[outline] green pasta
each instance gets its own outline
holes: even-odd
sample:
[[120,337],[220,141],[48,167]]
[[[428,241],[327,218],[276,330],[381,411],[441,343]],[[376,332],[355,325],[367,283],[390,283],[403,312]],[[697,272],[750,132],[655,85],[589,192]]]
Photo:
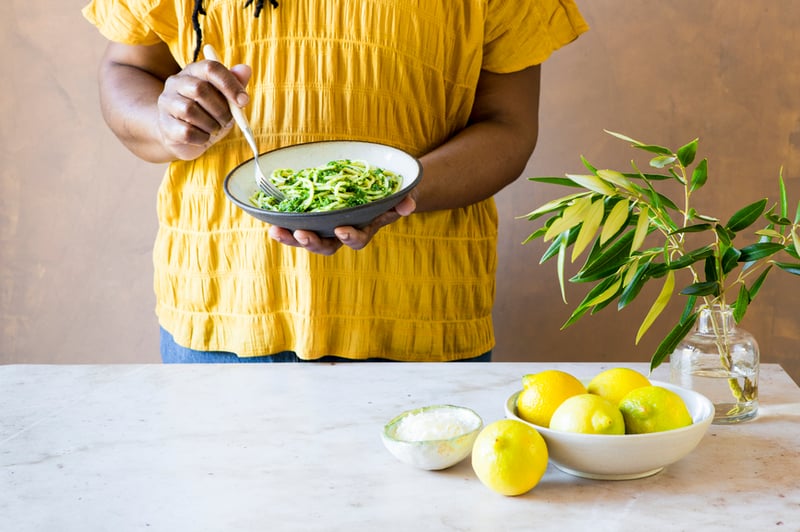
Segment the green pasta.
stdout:
[[357,206],[389,196],[399,190],[402,181],[401,176],[391,171],[372,166],[365,161],[359,160],[339,159],[320,166],[297,171],[290,169],[276,169],[270,174],[270,179],[284,195],[285,199],[279,200],[258,189],[249,200],[258,208],[274,211],[300,213],[329,211]]

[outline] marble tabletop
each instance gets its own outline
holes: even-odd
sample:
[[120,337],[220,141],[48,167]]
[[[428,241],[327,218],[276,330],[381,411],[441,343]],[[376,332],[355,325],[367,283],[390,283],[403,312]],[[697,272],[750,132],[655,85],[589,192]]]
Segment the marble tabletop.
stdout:
[[[585,379],[614,364],[520,363],[406,364],[365,363],[357,364],[197,365],[0,365],[0,531],[124,531],[441,530],[683,530],[800,530],[800,389],[778,365],[763,365],[760,383],[761,408],[757,419],[734,427],[713,425],[693,453],[652,477],[626,481],[596,481],[570,476],[550,465],[539,485],[521,497],[504,497],[481,485],[467,460],[445,471],[423,471],[399,462],[384,449],[379,435],[384,423],[403,410],[441,402],[466,406],[478,412],[487,424],[503,417],[503,401],[519,388],[522,374],[558,367]],[[645,371],[646,365],[624,364]]]

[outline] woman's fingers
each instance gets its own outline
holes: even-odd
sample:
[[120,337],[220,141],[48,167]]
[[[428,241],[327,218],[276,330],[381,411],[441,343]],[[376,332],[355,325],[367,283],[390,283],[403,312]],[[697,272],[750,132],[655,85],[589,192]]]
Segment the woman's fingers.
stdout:
[[237,65],[236,70],[232,71],[215,61],[201,61],[189,65],[180,72],[168,78],[159,100],[159,119],[164,139],[181,158],[197,156],[229,131],[233,125],[229,104],[229,97],[245,103],[250,100],[244,89],[244,85],[249,79],[251,73],[250,68],[244,65]]

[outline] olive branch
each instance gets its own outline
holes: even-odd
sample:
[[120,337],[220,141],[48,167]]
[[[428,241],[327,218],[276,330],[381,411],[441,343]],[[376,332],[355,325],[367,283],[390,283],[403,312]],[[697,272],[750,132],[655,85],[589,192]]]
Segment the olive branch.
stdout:
[[[718,218],[699,213],[691,204],[693,194],[706,184],[708,177],[708,160],[704,158],[690,169],[697,156],[698,138],[675,150],[638,141],[622,134],[606,131],[610,135],[630,143],[632,147],[653,154],[649,166],[664,173],[643,173],[632,160],[632,172],[599,169],[580,157],[589,174],[568,174],[564,177],[532,177],[531,181],[576,187],[582,190],[548,202],[522,217],[532,221],[548,215],[544,224],[532,233],[523,243],[540,238],[551,244],[541,257],[540,264],[555,257],[562,298],[566,304],[565,267],[568,248],[572,247],[570,259],[573,263],[588,249],[583,267],[568,281],[578,283],[595,283],[562,327],[566,328],[589,312],[593,314],[615,301],[619,311],[631,303],[649,280],[663,279],[661,289],[637,331],[636,344],[664,310],[676,291],[676,270],[689,271],[692,282],[677,293],[688,297],[680,318],[651,356],[651,371],[661,364],[693,327],[701,309],[732,306],[735,322],[740,322],[773,266],[794,275],[800,275],[800,201],[792,221],[789,217],[786,191],[781,168],[779,175],[779,200],[767,210],[768,199],[762,199],[737,210],[725,224]],[[758,241],[740,248],[733,244],[738,234],[761,219],[767,223],[763,229],[755,231]],[[655,189],[656,181],[670,181],[682,190],[681,206]],[[644,248],[648,235],[660,234],[660,245]],[[717,342],[724,364],[730,357],[727,347]],[[688,234],[695,234],[704,243],[698,247],[690,245]],[[778,253],[788,256],[783,261],[775,260]]]

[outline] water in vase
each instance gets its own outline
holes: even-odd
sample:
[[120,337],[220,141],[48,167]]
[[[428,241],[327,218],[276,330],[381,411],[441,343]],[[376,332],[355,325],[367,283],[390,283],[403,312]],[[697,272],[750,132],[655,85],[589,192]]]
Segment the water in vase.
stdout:
[[683,360],[693,367],[686,367],[681,362],[680,357],[673,356],[671,363],[671,382],[681,386],[698,392],[706,396],[713,404],[715,409],[714,424],[736,423],[748,420],[756,416],[758,408],[757,390],[758,374],[758,367],[734,366],[729,371],[717,364],[707,365],[697,364],[697,360]]

